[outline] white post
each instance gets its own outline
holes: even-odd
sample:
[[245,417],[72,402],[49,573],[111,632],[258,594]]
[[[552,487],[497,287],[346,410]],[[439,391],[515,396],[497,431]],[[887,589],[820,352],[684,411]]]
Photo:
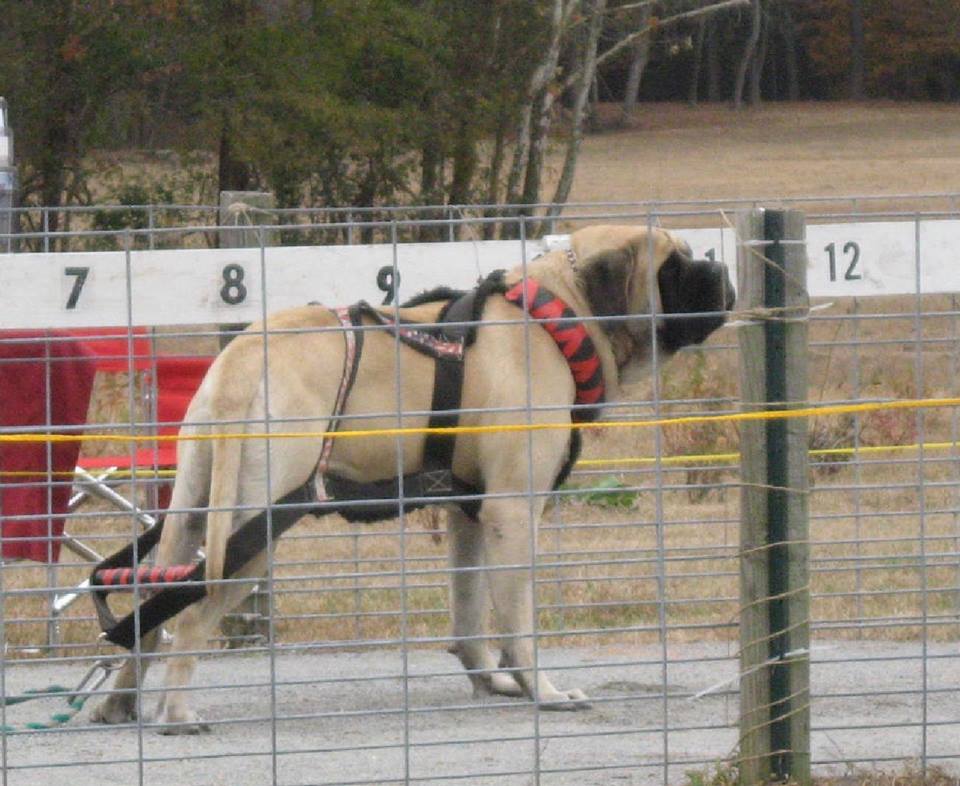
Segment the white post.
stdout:
[[16,215],[12,212],[16,204],[17,180],[17,169],[14,162],[13,133],[8,121],[8,116],[6,100],[0,95],[0,252],[11,252],[13,248],[13,238],[8,236],[16,232],[17,228]]

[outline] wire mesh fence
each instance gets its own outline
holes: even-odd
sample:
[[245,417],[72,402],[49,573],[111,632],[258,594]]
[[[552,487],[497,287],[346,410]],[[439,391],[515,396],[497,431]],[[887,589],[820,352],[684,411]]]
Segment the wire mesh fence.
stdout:
[[[308,516],[282,537],[257,592],[198,645],[199,675],[184,691],[210,734],[170,736],[155,708],[163,692],[162,668],[153,668],[123,724],[93,724],[91,711],[114,687],[99,679],[126,657],[145,669],[164,652],[127,654],[103,640],[86,581],[95,561],[139,536],[166,506],[176,461],[159,454],[190,393],[216,353],[225,312],[211,308],[209,319],[139,331],[132,305],[125,326],[91,338],[89,327],[0,334],[4,386],[22,393],[3,424],[3,545],[34,545],[31,561],[5,552],[2,574],[3,783],[20,785],[65,776],[78,781],[280,783],[682,783],[735,760],[738,743],[738,642],[740,543],[738,350],[733,326],[651,368],[604,417],[620,426],[582,430],[584,449],[565,484],[547,494],[533,493],[519,476],[516,491],[530,509],[546,501],[532,562],[521,567],[535,589],[533,654],[557,685],[583,688],[592,708],[553,713],[524,697],[476,696],[451,648],[450,535],[444,513],[399,503],[400,516],[370,524],[351,523],[336,515]],[[820,409],[809,421],[812,759],[816,774],[877,767],[960,774],[960,650],[960,460],[957,443],[958,302],[949,288],[927,291],[921,281],[927,247],[917,242],[899,276],[915,282],[913,294],[821,298],[810,313],[809,404]],[[579,206],[552,224],[493,216],[485,206],[359,216],[348,212],[276,211],[274,241],[290,246],[451,241],[463,244],[468,278],[484,273],[471,250],[494,223],[508,225],[501,267],[531,263],[539,249],[533,228],[561,236],[586,224],[617,223],[729,232],[728,214],[737,205]],[[22,234],[20,252],[123,250],[127,275],[118,281],[90,279],[84,286],[117,286],[122,298],[133,299],[137,249],[203,248],[221,231],[201,207],[172,211],[150,206],[133,227],[98,233],[89,213],[78,213],[66,232]],[[857,227],[893,222],[915,228],[960,218],[954,195],[914,199],[809,201],[809,222]],[[414,295],[406,261],[395,251],[387,290],[367,275],[367,299],[403,301]],[[37,440],[31,465],[18,466],[13,438],[50,432],[78,435],[79,458],[58,456],[59,444]],[[252,421],[251,432],[317,434],[316,418],[305,415]],[[892,274],[867,254],[851,272],[852,251],[838,245],[831,260],[836,276]],[[90,402],[73,421],[64,412],[86,361]],[[530,401],[499,413],[501,423],[529,425],[545,408]],[[394,406],[380,418],[388,427],[425,424],[426,412]],[[318,270],[316,287],[292,293],[306,302],[342,271],[339,262]],[[247,284],[260,279],[264,314],[273,278],[264,264],[246,268]],[[51,255],[44,261],[57,271],[83,262]],[[528,452],[532,432],[520,430],[514,444],[518,455]],[[72,274],[55,294],[66,303],[79,276]],[[342,430],[370,428],[370,418],[347,419]],[[720,242],[712,256],[732,265],[728,246]],[[84,691],[71,694],[81,677],[99,663]],[[175,730],[200,731],[199,720]]]

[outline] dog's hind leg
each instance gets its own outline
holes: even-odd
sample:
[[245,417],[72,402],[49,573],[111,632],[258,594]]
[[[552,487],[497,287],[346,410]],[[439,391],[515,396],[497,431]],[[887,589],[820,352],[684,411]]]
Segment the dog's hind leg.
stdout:
[[458,508],[449,508],[448,529],[450,580],[450,601],[454,641],[448,650],[459,657],[473,686],[475,698],[493,694],[522,697],[524,691],[511,675],[497,670],[498,662],[484,638],[489,601],[486,578],[482,570],[483,554],[483,532],[480,522],[467,516]]
[[[560,710],[584,709],[590,707],[586,695],[579,689],[561,691],[554,687],[543,670],[536,667],[534,645],[534,580],[532,539],[535,534],[521,522],[529,521],[531,513],[527,499],[490,498],[485,501],[480,513],[489,583],[499,632],[504,636],[504,666],[511,667],[513,676],[528,696],[538,702],[543,709]],[[538,520],[544,503],[542,498],[534,500],[534,517]]]
[[[197,652],[203,650],[223,615],[234,609],[253,589],[267,571],[268,553],[264,549],[218,586],[218,592],[209,592],[202,600],[186,609],[176,618],[172,632],[173,638],[165,676],[165,694],[158,711],[157,720],[162,724],[161,733],[170,734],[196,733],[206,729],[190,706],[188,686],[195,671]],[[255,509],[264,506],[266,499],[275,500],[305,481],[319,457],[319,440],[300,439],[293,446],[282,440],[272,443],[269,454],[265,446],[253,440],[243,446],[237,504],[244,512],[234,522],[235,526],[257,514]],[[268,467],[271,490],[267,491]]]
[[[127,657],[114,682],[113,691],[92,712],[91,721],[112,724],[134,721],[139,714],[137,704],[137,694],[148,669],[155,658],[149,656],[156,651],[160,634],[159,628],[147,634],[141,639],[139,652]],[[193,561],[202,542],[204,529],[204,516],[202,512],[168,512],[157,553],[157,565],[164,566],[189,563]],[[203,442],[181,442],[180,462],[185,471],[178,477],[171,499],[169,510],[175,511],[202,506],[205,502],[207,475],[202,468],[206,465],[204,452],[208,448]]]
[[159,733],[168,735],[193,734],[209,730],[189,704],[189,686],[196,668],[197,652],[205,648],[220,619],[239,604],[253,589],[266,572],[267,556],[262,552],[228,580],[222,587],[222,591],[212,596],[208,595],[176,616],[173,628],[173,639],[166,668],[164,692],[158,707],[156,721],[160,724]]

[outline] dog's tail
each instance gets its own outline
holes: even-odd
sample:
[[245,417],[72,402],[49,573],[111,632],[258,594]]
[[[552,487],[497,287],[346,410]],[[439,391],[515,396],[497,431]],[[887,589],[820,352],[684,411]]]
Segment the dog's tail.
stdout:
[[[216,435],[211,447],[210,479],[206,533],[206,559],[205,578],[209,583],[223,580],[227,541],[232,533],[236,507],[239,499],[239,488],[245,426],[242,421],[248,417],[262,374],[262,364],[252,357],[258,352],[246,352],[247,357],[243,357],[244,374],[236,375],[218,374],[214,379],[214,387],[210,392],[213,416],[219,425],[211,429]],[[242,338],[237,338],[220,356],[242,352]],[[215,598],[224,587],[214,583],[207,586],[207,593]]]
[[[207,517],[205,550],[206,558],[205,578],[209,582],[216,582],[224,578],[224,568],[227,542],[233,530],[234,510],[237,503],[242,447],[241,439],[236,436],[243,432],[243,426],[226,425],[217,430],[218,438],[213,441],[212,452],[209,509]],[[213,583],[207,585],[208,596],[216,597],[224,587]]]

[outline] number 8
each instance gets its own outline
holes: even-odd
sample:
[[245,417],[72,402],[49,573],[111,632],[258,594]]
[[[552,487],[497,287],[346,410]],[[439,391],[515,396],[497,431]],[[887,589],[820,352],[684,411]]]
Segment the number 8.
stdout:
[[245,273],[244,269],[240,264],[232,263],[224,267],[222,273],[224,284],[220,291],[220,295],[223,301],[230,305],[236,305],[242,303],[246,298],[247,294],[247,290],[243,283]]

